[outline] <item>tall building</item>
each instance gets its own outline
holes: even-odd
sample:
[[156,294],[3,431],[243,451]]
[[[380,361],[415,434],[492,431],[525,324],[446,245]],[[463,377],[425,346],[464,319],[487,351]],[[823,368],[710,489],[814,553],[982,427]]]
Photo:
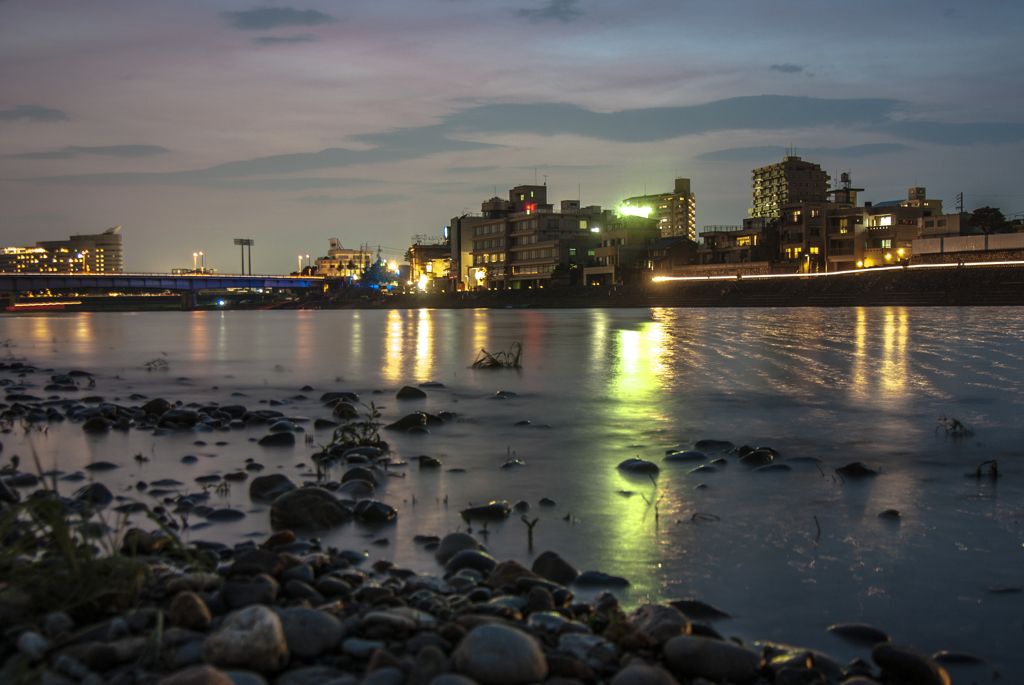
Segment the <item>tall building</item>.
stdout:
[[122,237],[119,233],[121,227],[117,226],[98,234],[72,236],[66,241],[40,241],[32,248],[11,247],[2,249],[0,256],[0,272],[74,273],[119,273],[123,271]]
[[827,202],[830,177],[818,164],[804,161],[799,156],[785,156],[782,162],[752,170],[752,207],[748,211],[749,217],[778,217],[780,206],[800,202]]
[[624,208],[626,213],[656,220],[663,237],[683,236],[696,241],[696,198],[692,192],[690,178],[676,178],[673,192],[650,195],[636,196],[625,199],[620,208],[620,214]]

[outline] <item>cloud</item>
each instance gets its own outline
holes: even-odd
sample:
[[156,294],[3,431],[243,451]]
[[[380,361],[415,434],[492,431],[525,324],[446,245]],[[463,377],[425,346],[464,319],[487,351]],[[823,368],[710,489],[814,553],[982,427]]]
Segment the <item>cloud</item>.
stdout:
[[494,171],[501,167],[494,165],[487,165],[483,166],[450,167],[445,170],[452,173],[484,173]]
[[770,65],[769,69],[775,71],[786,73],[799,73],[803,71],[804,67],[802,66],[790,63],[783,63],[781,64],[774,64]]
[[230,12],[224,12],[220,15],[226,19],[231,27],[240,30],[258,30],[263,31],[281,27],[298,26],[316,26],[335,23],[337,19],[330,15],[314,10],[298,10],[291,8],[265,7],[251,10]]
[[324,195],[308,196],[294,199],[291,201],[313,204],[389,204],[407,199],[407,196],[398,194],[373,194],[369,195],[350,198],[341,198]]
[[[898,143],[876,143],[859,145],[840,148],[797,148],[797,154],[801,156],[856,158],[880,154],[887,154],[906,151],[914,148]],[[765,160],[780,160],[785,153],[785,146],[755,146],[751,147],[733,148],[709,152],[696,156],[697,160],[712,161],[739,162],[757,162]]]
[[8,157],[19,159],[68,159],[84,155],[91,155],[110,156],[124,158],[135,158],[146,157],[169,152],[165,147],[153,145],[118,145],[114,146],[87,147],[77,146],[69,146],[60,150],[41,152],[36,152],[8,155]]
[[63,121],[69,121],[70,119],[66,113],[60,110],[48,108],[37,105],[24,105],[5,110],[0,110],[0,121],[16,121],[22,119],[26,119],[33,122],[42,122],[47,123]]
[[575,7],[579,0],[550,0],[545,6],[539,9],[522,9],[514,11],[516,16],[527,20],[531,23],[540,23],[552,21],[559,21],[565,23],[571,22],[583,16],[583,12]]
[[304,43],[315,42],[316,38],[310,33],[287,37],[262,36],[253,39],[254,43],[261,46],[270,46],[279,44]]
[[228,179],[212,180],[198,185],[220,189],[229,190],[288,191],[298,191],[342,188],[358,186],[376,182],[370,179],[344,178],[317,178],[279,178],[257,179]]
[[903,121],[891,123],[881,129],[894,135],[916,141],[945,145],[961,146],[979,144],[988,144],[993,145],[1024,142],[1024,124],[1020,123],[995,122],[989,123],[951,123],[920,121]]
[[901,103],[887,99],[832,99],[769,95],[730,98],[700,105],[636,109],[607,113],[594,112],[572,104],[558,103],[485,105],[462,110],[446,117],[432,134],[440,136],[483,133],[523,133],[545,135],[571,134],[617,142],[652,142],[725,130],[783,130],[823,126],[862,126],[887,124]]

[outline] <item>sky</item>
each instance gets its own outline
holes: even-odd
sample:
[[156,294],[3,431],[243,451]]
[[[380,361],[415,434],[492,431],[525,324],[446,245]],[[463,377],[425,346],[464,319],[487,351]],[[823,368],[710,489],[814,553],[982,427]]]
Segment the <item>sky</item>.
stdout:
[[226,274],[240,270],[236,238],[253,238],[253,273],[286,273],[298,267],[298,255],[324,256],[332,237],[347,247],[380,246],[385,259],[399,260],[416,235],[437,237],[454,216],[479,211],[481,202],[518,184],[547,183],[549,202],[572,199],[607,208],[632,195],[671,191],[674,177],[690,177],[697,200],[697,226],[741,223],[750,205],[751,169],[780,161],[789,148],[833,174],[849,172],[864,201],[903,199],[910,186],[924,186],[952,212],[959,192],[968,211],[985,204],[1024,215],[1021,155],[1024,144],[1024,54],[1019,39],[1024,3],[1016,1],[868,0],[853,4],[824,0],[388,0],[245,1],[241,0],[0,0],[0,234],[3,244],[20,246],[123,226],[125,271],[160,272],[191,267],[193,252],[204,251],[208,266]]

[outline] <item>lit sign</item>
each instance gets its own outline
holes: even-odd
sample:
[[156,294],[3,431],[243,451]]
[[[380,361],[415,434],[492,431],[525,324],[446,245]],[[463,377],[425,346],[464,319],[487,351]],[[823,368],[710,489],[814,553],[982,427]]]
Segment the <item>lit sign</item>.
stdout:
[[644,218],[648,218],[652,210],[650,207],[636,207],[625,205],[619,207],[619,214],[622,216],[635,216]]

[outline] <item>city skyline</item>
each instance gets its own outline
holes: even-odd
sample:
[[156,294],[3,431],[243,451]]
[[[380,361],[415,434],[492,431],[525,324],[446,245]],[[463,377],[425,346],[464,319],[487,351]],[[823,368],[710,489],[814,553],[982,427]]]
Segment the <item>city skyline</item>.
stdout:
[[234,238],[254,238],[253,270],[266,273],[294,270],[295,254],[324,254],[330,237],[347,246],[381,244],[389,258],[400,257],[415,234],[438,234],[448,220],[519,183],[548,182],[550,200],[573,199],[609,207],[629,196],[670,191],[676,175],[693,179],[698,225],[740,223],[750,205],[750,169],[780,161],[787,146],[833,175],[850,170],[866,201],[899,200],[910,186],[925,186],[951,210],[956,193],[964,192],[966,209],[991,204],[1009,214],[1024,212],[1024,195],[1013,172],[1024,140],[1018,74],[1023,60],[1012,36],[1024,9],[1007,2],[981,2],[972,6],[865,3],[852,16],[823,12],[820,4],[735,2],[694,5],[655,2],[628,6],[579,0],[495,2],[456,0],[388,4],[274,3],[97,2],[85,7],[62,0],[0,0],[2,98],[0,102],[0,223],[7,245],[25,244],[124,225],[126,270],[157,271],[190,265],[191,253],[203,250],[210,266],[226,272],[238,268]]

